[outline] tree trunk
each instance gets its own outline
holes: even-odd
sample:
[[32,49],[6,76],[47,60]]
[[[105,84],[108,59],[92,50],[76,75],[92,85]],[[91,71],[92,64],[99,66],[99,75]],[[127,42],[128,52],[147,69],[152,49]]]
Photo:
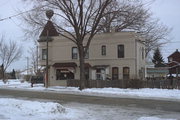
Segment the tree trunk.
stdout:
[[79,57],[80,61],[79,59],[80,65],[80,84],[79,89],[81,90],[85,88],[85,74],[84,70],[85,72],[84,65],[84,50],[83,46],[79,46]]
[[2,79],[5,84],[5,72],[4,65],[1,66],[2,72]]
[[5,72],[6,71],[2,70],[2,78],[4,83],[6,83],[5,80]]

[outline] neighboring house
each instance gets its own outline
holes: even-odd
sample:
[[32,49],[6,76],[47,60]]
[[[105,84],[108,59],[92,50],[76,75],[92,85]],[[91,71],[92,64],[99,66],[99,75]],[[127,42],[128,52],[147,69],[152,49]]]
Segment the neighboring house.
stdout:
[[169,73],[169,68],[166,63],[160,63],[158,66],[160,67],[155,67],[154,63],[151,61],[147,61],[146,64],[146,78],[162,77],[167,77],[167,76]]
[[158,67],[154,68],[147,68],[147,76],[145,76],[149,78],[160,77],[167,77],[167,76],[169,73],[168,67]]
[[168,64],[170,68],[169,69],[169,73],[172,74],[180,74],[180,51],[179,53],[178,48],[176,51],[169,56],[168,57]]
[[[85,73],[86,79],[93,80],[103,80],[110,79],[108,80],[129,79],[143,79],[145,76],[145,46],[143,42],[143,39],[138,36],[138,33],[132,32],[115,32],[111,33],[100,33],[96,35],[93,39],[91,43],[87,54],[85,58]],[[46,52],[47,50],[46,43],[47,29],[48,31],[48,36],[51,36],[52,40],[49,40],[48,54],[49,72],[49,79],[48,84],[51,86],[58,85],[62,85],[67,86],[67,79],[79,79],[80,71],[79,64],[78,51],[77,47],[74,43],[67,39],[62,36],[59,36],[57,32],[52,23],[49,20],[45,27],[40,36],[40,39],[38,40],[39,44],[40,59],[39,63],[41,66],[45,66],[47,57]]]

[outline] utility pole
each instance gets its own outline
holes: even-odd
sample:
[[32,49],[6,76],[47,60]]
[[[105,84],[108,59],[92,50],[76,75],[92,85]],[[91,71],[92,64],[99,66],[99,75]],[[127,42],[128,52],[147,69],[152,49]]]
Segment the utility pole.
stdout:
[[29,73],[29,57],[26,57],[27,61],[27,76]]
[[45,87],[48,88],[48,39],[49,31],[47,29],[47,33],[46,46],[47,44],[46,49],[47,47],[46,52],[46,76]]
[[38,74],[38,60],[39,56],[38,51],[38,44],[37,46],[37,54],[36,58],[37,56],[36,61],[37,59],[36,64],[37,64],[36,67],[37,67],[36,71]]
[[[46,76],[45,87],[48,88],[49,75],[48,74],[49,67],[48,62],[48,50],[49,52],[48,47],[48,42],[50,38],[49,37],[49,31],[47,28],[47,33],[46,46],[47,44],[46,49],[47,47],[46,53],[47,51],[46,56]],[[46,15],[49,20],[48,20],[49,22],[52,17],[54,13],[53,10],[47,10],[46,13]]]

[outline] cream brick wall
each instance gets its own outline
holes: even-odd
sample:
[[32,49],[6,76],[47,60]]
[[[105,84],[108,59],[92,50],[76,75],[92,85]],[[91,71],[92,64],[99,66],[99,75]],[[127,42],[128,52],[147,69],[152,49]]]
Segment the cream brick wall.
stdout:
[[[112,67],[118,67],[119,69],[119,79],[123,79],[123,67],[129,67],[130,69],[130,78],[139,78],[139,71],[141,68],[145,68],[145,59],[142,59],[142,47],[144,47],[145,48],[143,43],[138,40],[142,38],[138,38],[136,33],[132,32],[117,32],[115,33],[111,33],[97,34],[93,39],[91,42],[89,49],[89,59],[86,59],[85,62],[90,64],[91,66],[98,65],[109,65],[109,70],[110,76],[112,73]],[[70,62],[75,62],[79,66],[79,62],[77,58],[77,60],[72,59],[72,47],[76,46],[74,43],[67,39],[61,36],[57,37],[54,37],[52,42],[49,43],[49,64],[52,65],[55,63]],[[55,80],[56,76],[55,68],[51,67],[50,71],[50,78],[52,82],[50,85],[55,85],[59,84],[67,86],[65,82],[60,80],[59,81]],[[118,58],[117,53],[117,46],[121,44],[123,44],[125,48],[125,57],[123,58]],[[101,53],[101,47],[102,45],[106,45],[106,56],[102,56]],[[41,50],[46,47],[46,43],[44,42],[40,42],[39,45],[40,50],[40,54],[41,54]],[[75,75],[75,79],[79,79],[79,67],[78,68],[77,66]],[[45,61],[44,60],[40,60],[40,65],[45,65]]]

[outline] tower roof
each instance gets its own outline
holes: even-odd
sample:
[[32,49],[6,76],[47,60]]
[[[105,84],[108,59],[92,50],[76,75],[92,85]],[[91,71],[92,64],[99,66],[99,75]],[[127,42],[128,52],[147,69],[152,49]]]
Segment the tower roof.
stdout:
[[47,30],[48,32],[48,36],[58,36],[59,34],[55,28],[52,22],[50,21],[48,21],[45,26],[39,37],[46,37],[47,35]]

